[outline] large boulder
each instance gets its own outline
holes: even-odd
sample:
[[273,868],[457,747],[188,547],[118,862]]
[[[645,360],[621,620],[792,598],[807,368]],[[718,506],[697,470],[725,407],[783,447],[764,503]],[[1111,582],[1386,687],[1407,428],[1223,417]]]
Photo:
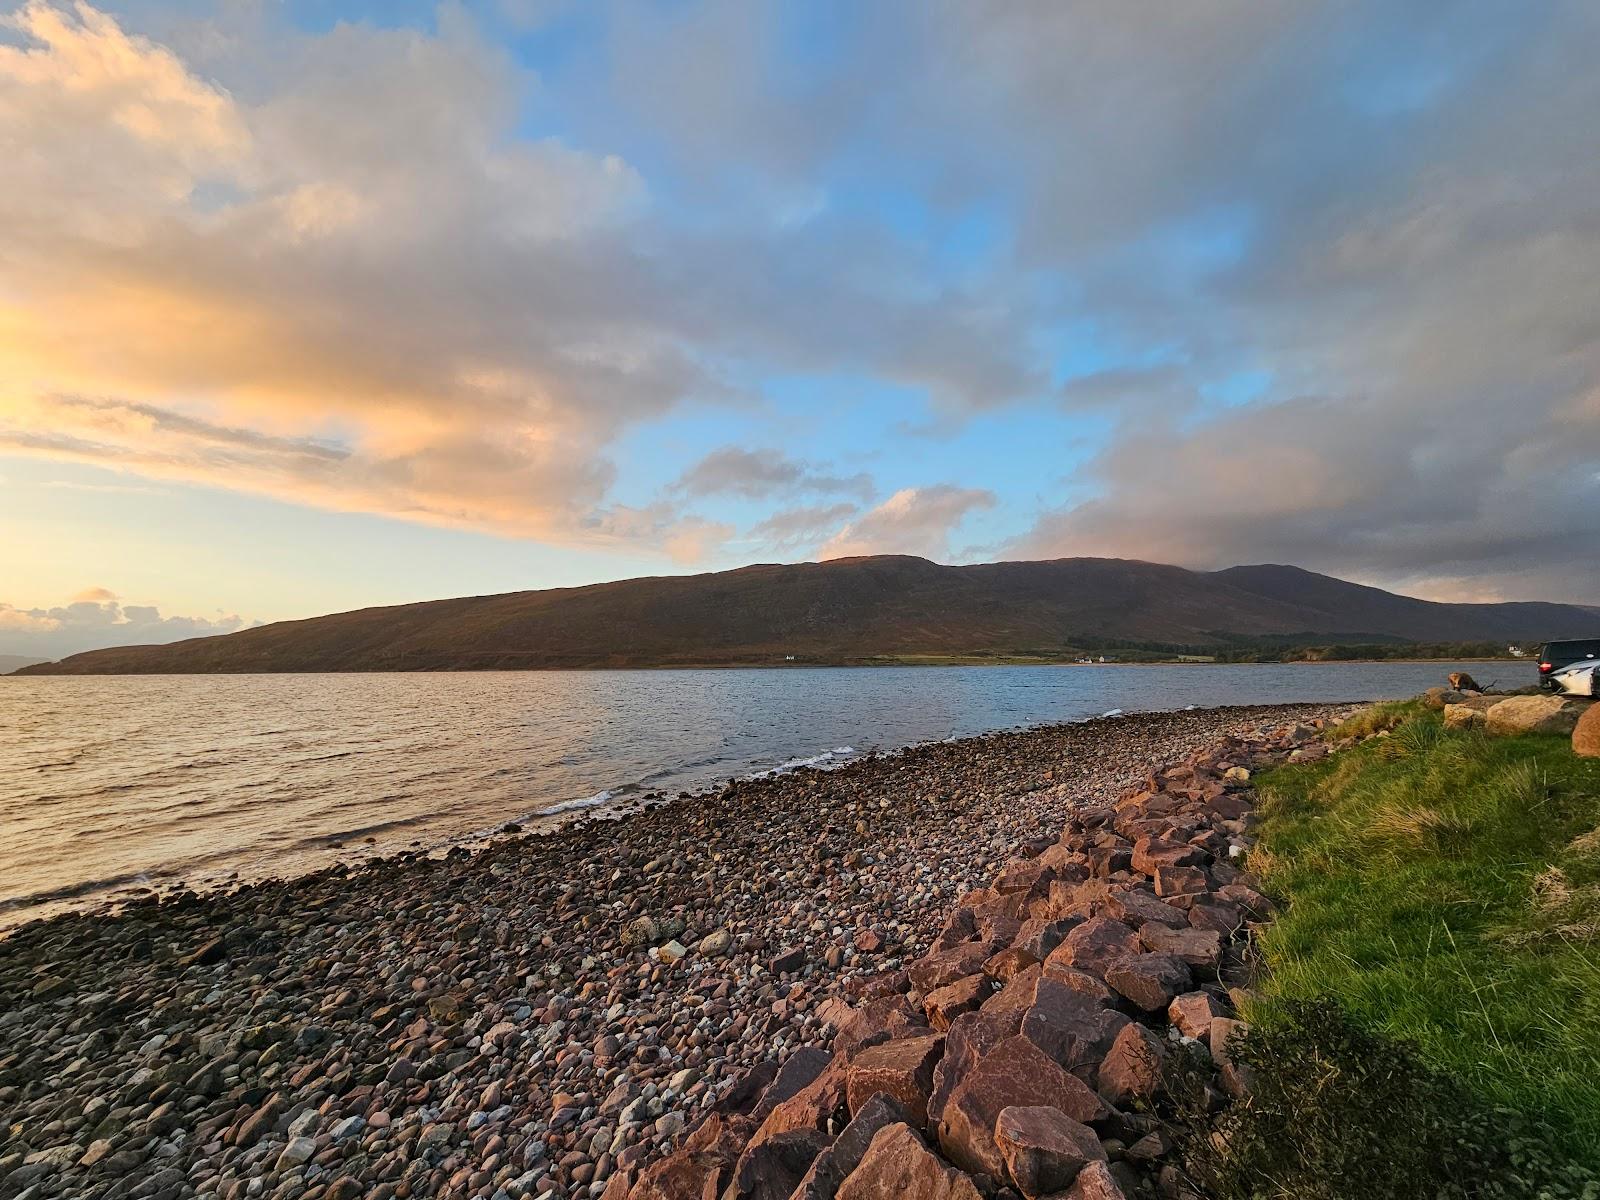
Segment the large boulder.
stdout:
[[985,962],[999,947],[991,942],[962,942],[948,949],[928,954],[907,968],[909,979],[918,992],[926,996],[940,988],[981,971]]
[[1098,1070],[1098,1086],[1101,1094],[1112,1104],[1120,1108],[1155,1097],[1162,1087],[1166,1048],[1161,1038],[1144,1025],[1130,1022],[1119,1034]]
[[1164,1011],[1175,997],[1189,990],[1192,985],[1192,977],[1188,965],[1174,954],[1144,952],[1115,961],[1105,971],[1105,982],[1120,995],[1147,1012]]
[[1025,1036],[1012,1037],[978,1061],[956,1086],[943,1110],[938,1139],[948,1159],[970,1172],[1001,1178],[1004,1164],[994,1137],[995,1124],[1001,1111],[1012,1106],[1045,1106],[1057,1108],[1073,1119],[1086,1124],[1105,1119],[1111,1112],[1102,1099],[1077,1077],[1069,1073]]
[[1059,947],[1052,953],[1047,961],[1073,967],[1102,978],[1105,968],[1118,959],[1139,952],[1140,944],[1137,932],[1121,922],[1097,915],[1072,929]]
[[887,1126],[908,1121],[908,1115],[898,1103],[882,1093],[872,1096],[855,1114],[836,1140],[819,1154],[792,1194],[791,1200],[834,1200],[841,1183],[857,1168],[877,1133]]
[[701,1151],[671,1155],[651,1165],[627,1193],[630,1200],[700,1200],[704,1197],[720,1195],[722,1181],[729,1169],[725,1160],[716,1154]]
[[1177,929],[1151,922],[1139,927],[1140,942],[1153,953],[1174,955],[1190,967],[1207,975],[1215,975],[1221,960],[1221,935],[1214,929],[1187,928]]
[[795,1093],[774,1106],[761,1123],[752,1139],[754,1145],[780,1134],[798,1130],[812,1130],[830,1134],[843,1126],[848,1115],[846,1092],[848,1065],[844,1054],[834,1056],[816,1077]]
[[837,1200],[883,1200],[887,1197],[903,1200],[981,1200],[980,1194],[969,1177],[949,1166],[933,1154],[909,1125],[899,1122],[882,1128],[875,1135],[859,1164],[838,1189]]
[[773,1109],[811,1084],[828,1066],[832,1058],[826,1051],[816,1047],[802,1047],[789,1056],[775,1071],[770,1080],[761,1091],[750,1114],[757,1124],[765,1120]]
[[1003,1109],[996,1121],[995,1139],[1011,1179],[1028,1200],[1059,1191],[1071,1185],[1082,1169],[1090,1163],[1107,1161],[1107,1155],[1093,1130],[1054,1108],[1017,1106]]
[[1574,728],[1572,736],[1572,747],[1575,754],[1582,757],[1600,757],[1600,703],[1591,703],[1580,717]]
[[[1062,1067],[1092,1082],[1094,1071],[1130,1018],[1108,1006],[1109,990],[1104,999],[1079,989],[1069,982],[1046,976],[1038,981],[1034,994],[1034,1002],[1025,1013],[1018,1033],[1037,1046]],[[1090,983],[1098,982],[1085,976]]]
[[733,1172],[733,1177],[725,1195],[732,1193],[728,1200],[788,1200],[828,1142],[825,1135],[815,1130],[803,1129],[786,1132],[751,1144],[739,1158]]
[[1451,728],[1480,728],[1485,724],[1487,710],[1494,705],[1503,702],[1504,698],[1495,696],[1475,696],[1463,698],[1460,702],[1446,703],[1443,707],[1444,724]]
[[1589,703],[1575,698],[1552,695],[1530,695],[1505,698],[1489,708],[1485,715],[1485,730],[1489,735],[1508,736],[1528,734],[1554,734],[1569,737]]
[[928,1103],[933,1086],[935,1068],[943,1053],[945,1037],[936,1035],[885,1042],[861,1051],[852,1061],[848,1069],[846,1090],[849,1109],[854,1115],[863,1112],[868,1101],[877,1095],[888,1095],[904,1107],[912,1123],[921,1126],[926,1123]]
[[992,980],[979,972],[933,990],[924,998],[924,1006],[930,1025],[937,1031],[947,1030],[956,1018],[968,1012],[977,1010],[993,993]]
[[1096,1162],[1087,1165],[1079,1174],[1072,1186],[1064,1195],[1063,1200],[1126,1200],[1128,1194],[1118,1183],[1112,1171],[1105,1163]]

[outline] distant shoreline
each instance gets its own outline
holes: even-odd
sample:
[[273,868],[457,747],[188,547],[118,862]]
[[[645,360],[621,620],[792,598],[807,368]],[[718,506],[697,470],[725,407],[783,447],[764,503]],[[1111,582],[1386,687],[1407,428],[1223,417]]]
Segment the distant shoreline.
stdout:
[[974,658],[970,659],[947,656],[920,656],[904,661],[777,662],[724,662],[570,666],[402,668],[380,670],[327,668],[306,670],[111,672],[48,671],[30,668],[4,675],[0,678],[43,678],[178,677],[312,675],[403,675],[571,673],[690,670],[757,670],[1009,667],[1140,667],[1222,667],[1319,666],[1450,663],[1482,665],[1533,663],[1533,658],[1434,657],[1408,658],[1294,659],[1251,662],[1203,662],[1176,660],[1115,661],[1088,663],[1060,660]]

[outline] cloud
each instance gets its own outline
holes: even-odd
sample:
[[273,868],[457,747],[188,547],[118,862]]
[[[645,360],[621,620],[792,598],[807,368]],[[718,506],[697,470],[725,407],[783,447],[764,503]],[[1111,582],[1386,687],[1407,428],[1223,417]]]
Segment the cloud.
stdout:
[[841,523],[858,512],[858,506],[852,503],[840,503],[829,505],[804,506],[780,510],[756,524],[749,531],[750,537],[765,547],[782,552],[817,546],[840,528]]
[[850,494],[863,499],[870,497],[873,489],[870,477],[863,473],[846,476],[834,475],[772,449],[748,450],[735,446],[727,446],[712,451],[685,472],[674,485],[675,490],[692,497],[720,494],[729,494],[751,499],[763,499],[778,495],[805,492]]
[[236,614],[218,614],[214,617],[162,616],[157,606],[123,605],[116,594],[101,586],[83,590],[68,603],[59,607],[23,609],[0,601],[0,653],[53,660],[84,651],[122,645],[157,644],[236,631],[246,626],[246,621]]
[[219,10],[200,33],[176,20],[167,46],[92,8],[32,0],[6,18],[16,44],[0,44],[0,143],[18,146],[0,202],[7,290],[0,302],[0,368],[11,383],[0,407],[0,447],[275,496],[296,502],[563,542],[683,546],[701,539],[696,519],[631,521],[608,495],[617,473],[608,452],[621,431],[691,400],[730,403],[745,394],[727,365],[755,361],[768,370],[850,370],[893,377],[955,403],[1032,387],[1020,337],[997,336],[998,315],[957,291],[931,297],[907,285],[922,272],[921,250],[878,231],[808,222],[786,234],[729,219],[712,231],[679,226],[620,155],[517,134],[534,81],[453,9],[434,35],[344,22],[322,34],[299,33],[243,9]]
[[[277,24],[270,8],[235,4],[149,32],[95,11],[34,0],[15,11],[0,50],[0,145],[15,146],[0,199],[0,447],[355,511],[570,543],[713,555],[731,532],[693,511],[697,499],[729,495],[773,506],[749,533],[786,547],[833,497],[868,503],[870,482],[757,446],[713,450],[657,505],[620,504],[613,450],[625,431],[701,404],[765,413],[765,378],[862,379],[878,394],[913,395],[909,424],[958,440],[978,413],[993,427],[1044,409],[1102,447],[1036,514],[1007,509],[1015,554],[1111,553],[1210,565],[1278,558],[1385,582],[1575,598],[1600,593],[1600,563],[1571,557],[1600,501],[1600,72],[1600,11],[1578,0],[1524,9],[1468,0],[1443,24],[1422,0],[1346,5],[1209,0],[1189,5],[884,0],[835,23],[769,0],[610,5],[586,13],[584,53],[542,80],[487,42],[461,7],[443,8],[433,34],[345,23],[312,35]],[[890,546],[889,501],[850,523],[848,544]],[[559,18],[560,5],[507,0],[499,11],[528,26]]]
[[880,554],[909,554],[938,559],[949,557],[951,533],[974,511],[995,507],[998,499],[989,491],[944,484],[900,490],[876,507],[844,526],[819,549],[818,557],[824,559]]

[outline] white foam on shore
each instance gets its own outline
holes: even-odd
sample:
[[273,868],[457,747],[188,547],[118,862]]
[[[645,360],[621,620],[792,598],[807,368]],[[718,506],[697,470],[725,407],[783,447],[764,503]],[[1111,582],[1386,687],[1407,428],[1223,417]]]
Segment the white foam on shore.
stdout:
[[1101,718],[1106,718],[1124,715],[1124,710],[1120,708],[1114,708],[1101,714]]
[[612,799],[614,794],[611,790],[605,789],[591,796],[560,802],[539,810],[537,816],[551,816],[570,811],[592,808],[606,803]]
[[842,746],[807,757],[788,760],[770,769],[754,773],[750,778],[758,778],[776,775],[803,768],[823,768],[831,765],[843,765],[838,761],[857,752],[852,746]]

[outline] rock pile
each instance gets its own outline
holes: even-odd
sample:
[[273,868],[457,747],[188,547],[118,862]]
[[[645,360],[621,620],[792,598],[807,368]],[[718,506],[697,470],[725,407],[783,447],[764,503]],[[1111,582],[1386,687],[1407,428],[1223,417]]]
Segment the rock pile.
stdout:
[[[1236,929],[1257,903],[1248,889],[1225,893],[1231,835],[1204,813],[1245,802],[1206,766],[1188,782],[1175,774],[1120,813],[1097,805],[1162,761],[1287,718],[1310,722],[1335,710],[1307,706],[1141,715],[926,746],[830,772],[800,771],[550,835],[509,837],[475,854],[417,855],[203,896],[185,892],[110,915],[74,915],[22,927],[0,943],[0,1197],[130,1197],[170,1200],[594,1197],[655,1171],[641,1195],[675,1194],[668,1178],[704,1178],[709,1160],[737,1169],[752,1134],[765,1130],[744,1171],[750,1194],[777,1194],[759,1180],[809,1176],[808,1195],[966,1194],[972,1169],[1050,1183],[1082,1152],[1094,1159],[1074,1180],[1112,1180],[1155,1148],[1123,1099],[1140,1086],[1141,1046],[1161,1047],[1159,1002],[1173,991],[1192,1037],[1227,1006],[1222,983],[1238,965]],[[1069,1137],[1041,1107],[1096,1129],[1106,1161]],[[1033,851],[963,903],[941,933],[950,906],[1025,848]],[[1065,819],[1083,810],[1078,844],[1056,842]],[[1253,742],[1239,744],[1228,760],[1248,769]],[[681,1143],[664,1176],[656,1160]]]
[[1573,733],[1583,713],[1593,705],[1592,701],[1568,696],[1539,694],[1511,695],[1446,693],[1440,695],[1445,725],[1454,728],[1478,728],[1493,736],[1515,736],[1525,734],[1553,734],[1565,736]]
[[1300,725],[1257,737],[1230,737],[1176,765],[1155,771],[1115,802],[1075,809],[1058,838],[1029,845],[981,887],[961,895],[929,950],[900,969],[850,980],[850,1002],[832,1000],[818,1012],[833,1031],[830,1048],[799,1050],[775,1073],[734,1089],[673,1155],[615,1171],[603,1200],[852,1200],[856,1197],[961,1198],[1011,1196],[1098,1200],[1184,1193],[1157,1116],[1167,1055],[1197,1053],[1213,1066],[1217,1096],[1244,1094],[1247,1082],[1229,1058],[1237,989],[1247,983],[1250,932],[1273,908],[1235,867],[1246,851],[1252,815],[1251,772],[1266,764],[1326,754],[1317,726]]

